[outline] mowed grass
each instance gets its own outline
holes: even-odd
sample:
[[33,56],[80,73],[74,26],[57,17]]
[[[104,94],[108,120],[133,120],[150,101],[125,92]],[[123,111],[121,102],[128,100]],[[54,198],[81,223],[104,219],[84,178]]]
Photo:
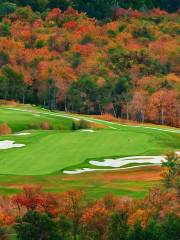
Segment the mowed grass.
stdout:
[[[158,155],[165,154],[167,151],[180,149],[180,135],[177,133],[161,131],[145,128],[130,126],[124,126],[112,123],[100,122],[111,128],[96,130],[93,133],[89,132],[73,131],[71,130],[73,119],[79,115],[71,115],[60,112],[53,113],[46,110],[28,105],[29,106],[19,106],[20,110],[12,110],[4,106],[0,108],[0,122],[7,122],[13,130],[15,132],[26,130],[32,134],[25,136],[14,136],[16,135],[1,136],[0,140],[13,140],[17,143],[21,143],[27,145],[24,147],[5,150],[0,150],[0,193],[7,194],[13,194],[20,191],[23,184],[42,185],[48,192],[61,192],[73,188],[83,189],[87,192],[89,197],[98,198],[110,192],[117,195],[127,195],[132,197],[141,198],[145,196],[150,188],[160,180],[160,170],[157,166],[152,172],[150,167],[141,168],[141,174],[139,175],[139,169],[133,169],[128,171],[124,175],[124,171],[94,172],[77,175],[63,175],[63,169],[74,169],[83,167],[87,167],[89,159],[98,159],[140,155]],[[39,124],[45,120],[53,125],[54,130],[48,131],[37,129],[28,129],[33,125]],[[83,116],[79,116],[79,118],[88,118]],[[92,120],[96,122],[100,121]]]
[[104,158],[116,156],[125,156],[163,154],[169,149],[174,149],[177,145],[174,134],[170,135],[166,133],[159,133],[153,134],[129,130],[122,128],[121,131],[106,129],[108,130],[99,130],[93,133],[75,131],[71,132],[59,131],[44,131],[40,130],[32,131],[30,136],[9,136],[1,137],[0,140],[13,140],[17,143],[27,144],[26,146],[18,149],[16,148],[0,151],[0,174],[26,175],[38,175],[51,174],[62,170],[69,167],[81,164],[87,160],[85,159],[95,159],[104,157]]
[[[19,131],[26,130],[40,126],[43,122],[48,122],[53,128],[58,130],[63,128],[64,129],[71,129],[72,125],[72,119],[69,119],[58,116],[52,115],[51,116],[49,111],[45,111],[36,107],[33,108],[29,106],[25,109],[21,107],[22,111],[13,110],[9,108],[4,106],[5,107],[0,107],[0,124],[3,123],[8,123],[14,133]],[[40,114],[42,113],[40,112],[44,113],[46,114]]]

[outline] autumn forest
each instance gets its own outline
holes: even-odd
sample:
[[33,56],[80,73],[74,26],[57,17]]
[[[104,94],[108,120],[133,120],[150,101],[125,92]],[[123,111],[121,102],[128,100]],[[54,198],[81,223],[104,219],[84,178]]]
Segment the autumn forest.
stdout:
[[97,114],[110,113],[116,117],[143,122],[148,122],[169,125],[179,127],[180,102],[179,59],[179,13],[168,13],[164,10],[154,9],[143,12],[137,10],[117,8],[113,14],[113,20],[97,20],[70,7],[63,11],[57,8],[41,13],[35,12],[29,7],[16,7],[10,4],[9,8],[2,10],[0,28],[0,99],[13,100],[25,103],[39,104],[50,109],[60,109],[80,113]]
[[0,0],[0,240],[180,240],[180,234],[180,34],[180,4],[178,0],[25,0]]

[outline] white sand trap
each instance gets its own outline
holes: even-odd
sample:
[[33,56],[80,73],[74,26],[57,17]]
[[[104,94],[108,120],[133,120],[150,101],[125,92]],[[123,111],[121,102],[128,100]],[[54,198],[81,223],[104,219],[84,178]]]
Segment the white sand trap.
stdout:
[[0,150],[2,150],[14,148],[20,148],[25,146],[25,144],[17,144],[13,143],[16,141],[12,141],[7,140],[3,141],[0,141]]
[[[166,160],[165,156],[136,156],[132,157],[128,157],[116,159],[105,159],[105,160],[100,162],[100,161],[91,160],[89,163],[95,166],[108,167],[113,167],[108,169],[102,168],[96,169],[86,168],[71,170],[67,171],[63,171],[64,174],[78,174],[87,172],[100,171],[105,171],[120,170],[124,170],[142,167],[147,167],[150,165],[143,165],[144,163],[148,164],[148,163],[156,165],[158,165],[162,164],[163,161],[167,161]],[[141,165],[125,167],[123,168],[122,166],[129,164],[132,163],[137,163]]]
[[63,171],[64,174],[79,174],[85,172],[89,172],[96,171],[96,169],[84,168],[83,169],[69,170],[70,171],[66,170],[68,171]]
[[16,136],[24,136],[32,134],[28,132],[23,132],[14,134]]
[[180,157],[180,151],[176,151],[177,158],[178,157]]
[[160,164],[163,162],[161,161],[166,161],[166,158],[163,156],[135,156],[133,157],[128,157],[116,159],[106,159],[103,161],[99,161],[91,160],[89,163],[92,165],[97,166],[108,167],[117,168],[131,163],[136,164],[136,163],[141,164],[145,164],[143,163],[149,164],[147,163],[156,164]]
[[84,132],[92,132],[90,133],[95,132],[94,130],[90,129],[83,129],[79,131]]

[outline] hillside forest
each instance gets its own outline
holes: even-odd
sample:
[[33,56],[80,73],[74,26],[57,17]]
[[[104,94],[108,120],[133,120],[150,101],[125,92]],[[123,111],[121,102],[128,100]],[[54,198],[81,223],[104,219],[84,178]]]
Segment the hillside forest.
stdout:
[[[10,1],[15,3],[8,3],[1,0],[0,21],[0,99],[19,101],[25,103],[38,104],[50,109],[59,109],[78,113],[95,114],[111,113],[116,117],[137,121],[142,123],[147,122],[170,125],[180,127],[180,69],[179,26],[180,16],[177,10],[178,4],[168,12],[159,8],[151,8],[156,6],[146,7],[146,11],[142,9],[142,5],[138,7],[132,4],[124,5],[116,4],[126,8],[116,7],[110,18],[98,17],[93,10],[93,14],[82,12],[87,6],[79,1],[63,5],[61,9],[56,6],[55,1],[41,1],[46,5],[45,9],[36,9],[33,5],[33,1]],[[26,2],[32,2],[31,6],[26,6]],[[76,7],[78,3],[82,8]],[[133,10],[135,7],[141,10]],[[132,3],[134,1],[123,1]],[[165,1],[157,1],[160,3]]]

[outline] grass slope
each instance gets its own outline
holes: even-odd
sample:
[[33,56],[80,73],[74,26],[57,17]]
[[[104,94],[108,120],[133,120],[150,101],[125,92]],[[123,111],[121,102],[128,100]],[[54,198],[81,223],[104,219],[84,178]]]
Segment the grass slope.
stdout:
[[[16,140],[14,142],[26,144],[26,147],[18,149],[0,150],[0,174],[26,175],[39,175],[50,174],[75,165],[82,165],[88,159],[96,159],[104,157],[143,155],[149,155],[162,154],[171,149],[176,149],[180,147],[180,140],[177,134],[149,129],[126,127],[114,124],[115,129],[107,129],[99,130],[93,133],[74,131],[50,131],[34,130],[31,135],[25,136],[13,136],[15,135],[1,137],[0,140]],[[1,109],[1,117],[15,129],[21,129],[34,121],[35,113],[33,112],[16,111],[8,109]],[[68,128],[72,123],[72,119],[61,117],[64,114],[45,115],[49,112],[41,112],[39,121],[46,120],[51,122],[57,126],[62,123]]]
[[[108,171],[86,173],[78,175],[62,175],[62,169],[72,169],[84,167],[89,167],[88,163],[88,159],[99,159],[111,157],[119,157],[137,155],[149,155],[164,154],[166,151],[180,149],[180,139],[179,130],[171,128],[162,129],[155,129],[124,125],[101,121],[84,116],[75,115],[59,112],[53,113],[43,109],[28,105],[26,106],[18,106],[19,110],[14,110],[4,106],[0,107],[0,122],[7,122],[15,132],[25,130],[32,133],[26,136],[17,136],[13,135],[5,136],[1,136],[0,140],[13,140],[17,143],[21,143],[26,144],[26,147],[18,149],[0,150],[0,193],[7,194],[13,194],[19,191],[23,184],[41,185],[49,192],[58,192],[65,191],[70,188],[78,188],[83,189],[87,192],[89,197],[98,198],[109,192],[119,195],[126,195],[138,198],[143,198],[151,187],[155,184],[160,181],[160,168],[151,166],[144,168],[133,169],[124,171]],[[111,128],[97,130],[93,133],[76,131],[71,131],[72,121],[77,118],[81,118],[106,125]],[[52,124],[55,130],[45,131],[39,129],[29,130],[29,126],[39,124],[44,121],[46,121]],[[65,130],[59,130],[59,125],[64,126]]]
[[[13,110],[13,107],[12,109],[4,106],[5,107],[0,107],[0,123],[2,123],[6,122],[10,126],[14,133],[15,132],[26,130],[32,128],[38,127],[42,122],[49,122],[53,127],[53,128],[58,130],[62,128],[69,129],[71,128],[72,124],[72,119],[65,118],[58,116],[51,115],[50,116],[49,111],[43,111],[42,109],[36,108],[28,107],[25,109],[21,107],[22,109],[21,108],[22,111]],[[48,113],[48,114],[38,114],[41,112]]]

